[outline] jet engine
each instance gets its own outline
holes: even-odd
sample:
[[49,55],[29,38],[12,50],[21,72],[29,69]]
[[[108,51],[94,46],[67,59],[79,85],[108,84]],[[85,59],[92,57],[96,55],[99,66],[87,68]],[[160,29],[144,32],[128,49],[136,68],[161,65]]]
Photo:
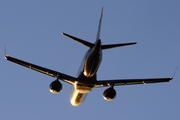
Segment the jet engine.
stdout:
[[61,85],[60,81],[56,80],[52,82],[51,83],[49,87],[50,91],[50,92],[55,93],[59,93],[62,89],[62,83]]
[[104,89],[103,95],[104,99],[109,101],[114,99],[116,96],[116,92],[114,88],[112,87],[109,88],[105,90]]

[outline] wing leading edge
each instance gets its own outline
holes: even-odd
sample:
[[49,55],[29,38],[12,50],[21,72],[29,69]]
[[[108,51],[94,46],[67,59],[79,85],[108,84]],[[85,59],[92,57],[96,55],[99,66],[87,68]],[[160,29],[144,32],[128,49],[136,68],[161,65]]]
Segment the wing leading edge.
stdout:
[[57,77],[57,78],[62,80],[68,83],[72,84],[76,83],[74,82],[77,81],[77,78],[61,73],[47,68],[43,67],[30,63],[24,61],[16,58],[11,57],[7,55],[5,55],[5,57],[7,60],[23,66],[28,68],[42,73],[48,75],[52,77]]
[[142,79],[124,79],[110,80],[103,80],[97,81],[97,82],[95,86],[96,87],[112,86],[125,85],[129,85],[142,84],[157,83],[164,82],[168,82],[174,78],[170,77],[168,78],[156,78]]

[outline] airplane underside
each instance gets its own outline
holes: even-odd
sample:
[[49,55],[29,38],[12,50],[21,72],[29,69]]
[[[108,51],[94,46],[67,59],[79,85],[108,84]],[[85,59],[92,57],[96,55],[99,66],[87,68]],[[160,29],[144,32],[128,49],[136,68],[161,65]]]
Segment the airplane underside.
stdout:
[[87,41],[78,38],[64,33],[62,34],[88,47],[89,49],[85,55],[80,67],[77,73],[76,77],[71,76],[54,70],[39,66],[19,59],[9,56],[5,54],[5,57],[7,60],[23,66],[36,71],[50,76],[56,78],[49,86],[50,91],[53,93],[59,93],[62,89],[62,85],[60,81],[58,80],[61,80],[68,83],[72,85],[70,92],[70,102],[73,106],[77,106],[81,104],[83,102],[87,95],[87,93],[98,87],[110,87],[103,91],[103,96],[105,100],[113,100],[116,96],[116,92],[114,88],[116,86],[125,85],[146,84],[151,83],[155,83],[168,82],[173,79],[172,77],[166,78],[156,78],[136,79],[125,79],[105,80],[97,80],[96,73],[100,65],[102,58],[102,50],[104,50],[112,48],[119,47],[136,44],[136,42],[128,43],[115,44],[101,45],[100,34],[101,23],[103,14],[103,7],[102,9],[99,22],[99,23],[96,40],[95,43],[91,43]]
[[70,102],[73,106],[77,106],[81,104],[85,99],[87,95],[87,93],[82,93],[76,90],[73,84],[70,91]]

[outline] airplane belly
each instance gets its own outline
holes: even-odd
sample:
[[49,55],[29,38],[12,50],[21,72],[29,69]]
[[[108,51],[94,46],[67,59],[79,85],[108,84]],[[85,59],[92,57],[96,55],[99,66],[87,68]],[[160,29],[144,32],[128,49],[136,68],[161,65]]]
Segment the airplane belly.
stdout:
[[75,85],[73,85],[70,92],[70,103],[74,106],[79,106],[84,100],[87,95],[87,93],[81,93],[76,90],[74,86]]
[[90,54],[85,61],[84,70],[84,75],[87,77],[91,77],[95,74],[98,69],[101,62],[101,57],[103,56],[99,55],[98,51],[97,53],[93,54]]
[[75,84],[75,87],[76,91],[80,92],[81,93],[87,93],[93,90],[94,88],[94,86],[87,86]]

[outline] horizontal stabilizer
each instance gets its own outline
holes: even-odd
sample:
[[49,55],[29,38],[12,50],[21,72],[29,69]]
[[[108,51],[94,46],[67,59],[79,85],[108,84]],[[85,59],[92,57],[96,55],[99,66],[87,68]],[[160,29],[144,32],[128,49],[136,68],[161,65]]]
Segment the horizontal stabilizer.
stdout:
[[94,46],[94,44],[81,39],[75,37],[67,34],[65,33],[61,33],[64,35],[82,44],[90,48],[93,48]]
[[125,46],[129,45],[133,45],[137,43],[135,42],[131,43],[128,43],[116,44],[102,45],[101,48],[103,50],[112,48]]

